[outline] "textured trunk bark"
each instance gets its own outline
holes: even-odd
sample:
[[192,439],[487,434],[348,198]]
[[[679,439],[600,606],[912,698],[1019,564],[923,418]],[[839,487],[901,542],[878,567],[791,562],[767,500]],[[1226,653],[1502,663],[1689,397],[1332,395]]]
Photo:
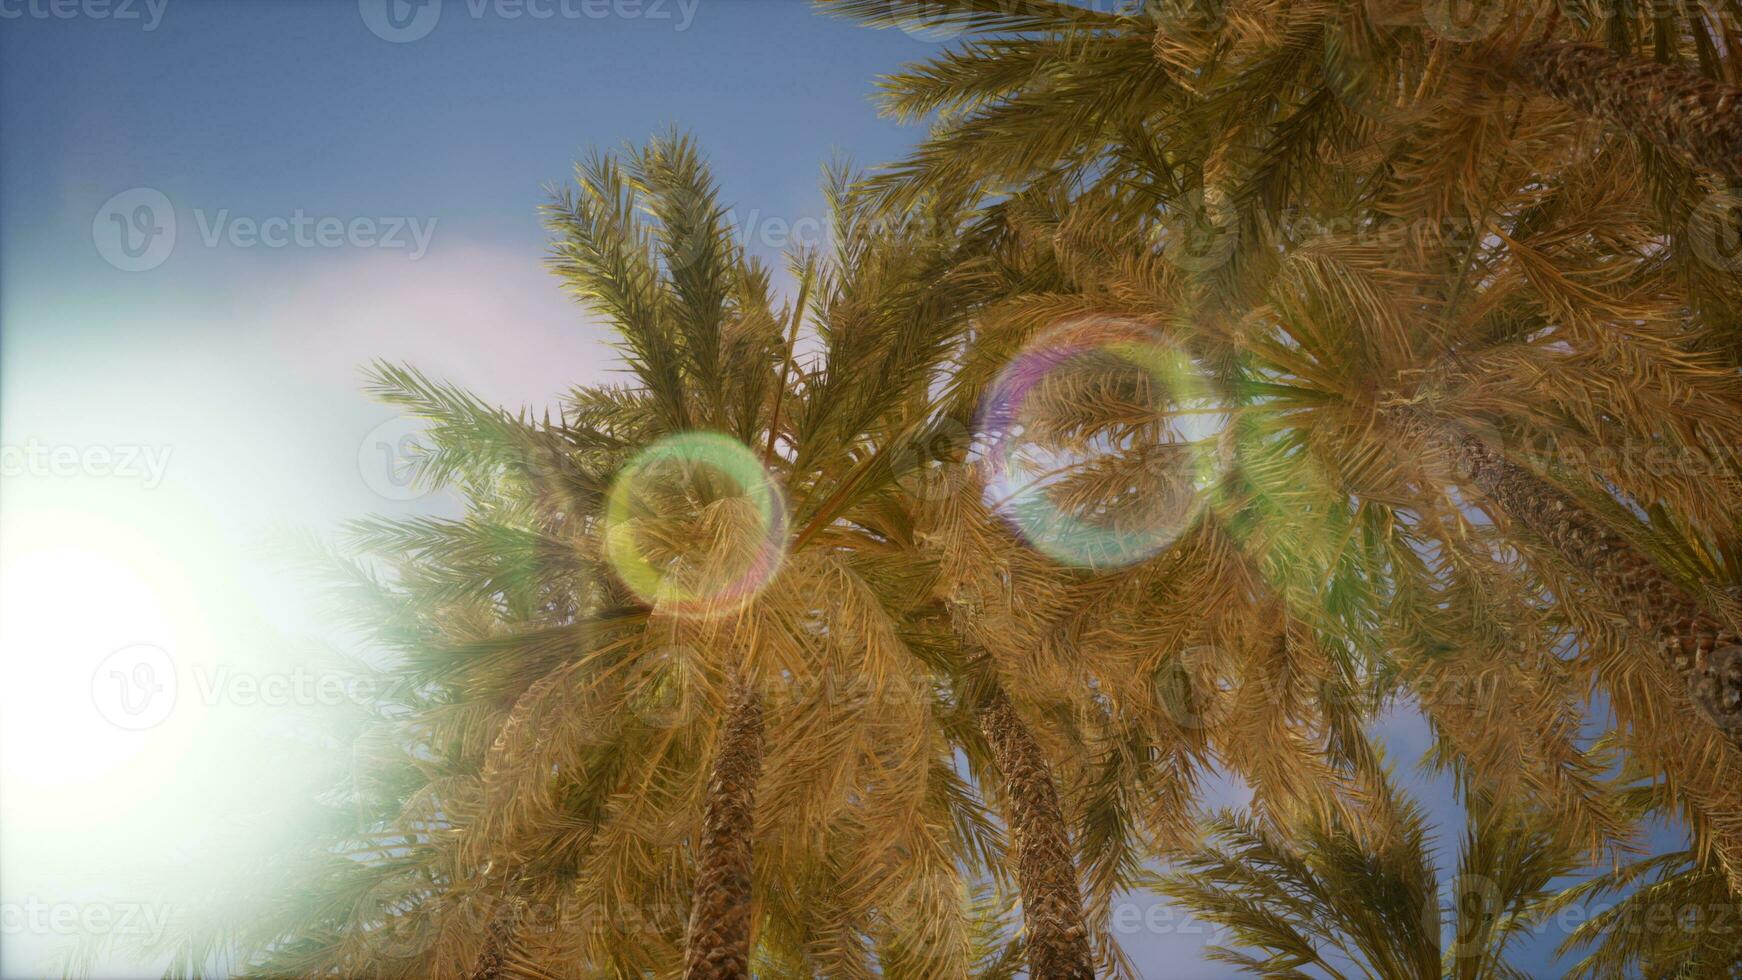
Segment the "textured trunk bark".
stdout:
[[1041,750],[1001,688],[994,688],[979,718],[1003,778],[1008,810],[1005,816],[1016,852],[1017,878],[1021,893],[1030,971],[1035,980],[1093,980],[1093,960],[1083,914],[1081,894],[1072,849],[1050,770]]
[[761,769],[763,745],[763,716],[759,700],[751,686],[741,683],[734,689],[710,777],[686,943],[685,980],[742,980],[749,977],[752,875],[752,840],[755,792]]
[[515,908],[511,897],[505,896],[489,922],[484,945],[467,976],[469,980],[499,980],[507,975],[506,968],[508,953],[513,943],[514,933]]
[[1402,424],[1429,426],[1429,438],[1449,448],[1461,473],[1499,509],[1543,539],[1605,595],[1656,646],[1685,685],[1697,709],[1742,750],[1742,637],[1692,598],[1630,542],[1595,519],[1578,502],[1504,456],[1476,436],[1403,415]]
[[1694,165],[1734,180],[1742,180],[1742,91],[1669,66],[1618,55],[1596,45],[1543,41],[1525,45],[1514,57],[1499,66],[1501,72],[1520,84],[1556,99],[1585,114],[1600,118],[1675,154]]

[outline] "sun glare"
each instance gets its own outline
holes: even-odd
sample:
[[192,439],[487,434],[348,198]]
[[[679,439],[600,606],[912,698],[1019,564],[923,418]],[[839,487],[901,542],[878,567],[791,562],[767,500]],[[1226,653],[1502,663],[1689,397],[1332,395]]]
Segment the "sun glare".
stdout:
[[152,795],[191,745],[200,701],[178,690],[177,665],[185,666],[211,647],[205,623],[182,573],[147,537],[89,513],[41,510],[9,515],[0,554],[0,742],[10,789],[2,805],[9,828],[112,822],[131,803]]

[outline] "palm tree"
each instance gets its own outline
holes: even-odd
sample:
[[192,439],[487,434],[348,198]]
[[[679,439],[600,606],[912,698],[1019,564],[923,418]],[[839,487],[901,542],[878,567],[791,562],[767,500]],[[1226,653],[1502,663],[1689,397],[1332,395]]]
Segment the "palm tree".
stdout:
[[1564,891],[1556,905],[1572,905],[1610,894],[1621,896],[1613,905],[1603,905],[1576,929],[1560,947],[1563,953],[1582,946],[1593,947],[1566,975],[1581,978],[1633,976],[1662,977],[1735,977],[1742,962],[1742,937],[1736,923],[1742,912],[1722,871],[1703,863],[1692,850],[1679,850],[1635,861]]
[[[914,423],[928,418],[928,390],[957,336],[939,242],[899,222],[873,221],[836,174],[835,252],[796,257],[801,304],[774,311],[766,274],[735,251],[694,146],[676,137],[580,168],[578,190],[552,205],[556,272],[621,335],[633,383],[574,391],[556,421],[511,414],[405,368],[377,367],[375,393],[429,424],[417,477],[462,493],[465,518],[357,522],[350,537],[373,564],[347,565],[354,623],[391,649],[370,751],[346,795],[369,790],[363,846],[339,861],[331,832],[311,841],[311,865],[278,868],[252,934],[227,933],[240,958],[267,973],[396,969],[408,975],[499,975],[505,970],[689,972],[693,975],[951,976],[988,955],[972,930],[1004,931],[997,909],[963,894],[965,879],[998,869],[999,835],[952,756],[961,745],[1008,810],[1029,955],[1038,975],[1091,975],[1071,850],[1042,752],[990,675],[969,667],[955,631],[938,615],[936,571],[881,532],[903,508],[893,457]],[[765,554],[772,484],[790,501],[790,542],[778,571],[754,590],[718,590]],[[701,428],[718,454],[699,460],[669,446]],[[790,353],[803,323],[821,350],[808,365]]]
[[1227,929],[1236,948],[1213,946],[1210,956],[1258,976],[1300,976],[1310,968],[1330,977],[1409,978],[1420,980],[1527,976],[1506,963],[1506,950],[1550,905],[1555,880],[1581,866],[1580,855],[1540,819],[1479,797],[1471,799],[1470,817],[1455,875],[1444,895],[1430,850],[1429,823],[1420,807],[1387,784],[1378,787],[1360,822],[1311,821],[1286,833],[1226,810],[1207,823],[1208,842],[1182,858],[1158,887],[1194,914]]
[[[1179,337],[1231,413],[1236,452],[1251,485],[1211,508],[1260,565],[1293,614],[1359,649],[1407,652],[1404,664],[1369,661],[1425,687],[1440,721],[1494,781],[1525,779],[1600,837],[1625,830],[1573,753],[1582,683],[1610,691],[1637,750],[1672,773],[1724,854],[1736,854],[1723,728],[1686,723],[1699,716],[1673,661],[1651,633],[1652,624],[1679,620],[1639,604],[1664,595],[1691,595],[1735,572],[1717,544],[1736,511],[1727,476],[1733,461],[1709,456],[1700,432],[1733,416],[1737,394],[1722,357],[1691,355],[1673,282],[1648,260],[1637,265],[1622,315],[1637,323],[1626,343],[1610,342],[1600,314],[1554,323],[1541,310],[1570,308],[1533,256],[1498,248],[1480,253],[1458,315],[1449,317],[1434,273],[1449,246],[1432,240],[1401,251],[1346,233],[1281,244],[1259,285],[1232,284],[1249,305],[1225,310],[1201,298],[1197,278],[1137,244],[1151,240],[1117,193],[1092,188],[1050,210],[1031,198],[1011,239],[1040,243],[1035,261],[998,260],[1012,270],[1014,298],[981,317],[988,375],[1050,323],[1085,317],[1115,318]],[[1625,565],[1636,577],[1598,579],[1604,566],[1526,523],[1528,501],[1587,536],[1611,554],[1654,556]],[[1541,476],[1512,463],[1509,497],[1480,484],[1466,454],[1481,449],[1495,473],[1491,444],[1460,438],[1471,429],[1502,436],[1519,458],[1548,463]],[[1214,593],[1200,586],[1131,605],[1170,624],[1172,607],[1196,615]],[[1587,216],[1564,210],[1535,224],[1545,242],[1575,234]],[[1681,569],[1677,587],[1633,592],[1641,567]],[[1406,330],[1404,324],[1427,317],[1446,324],[1440,337]],[[1641,446],[1660,446],[1674,465],[1647,465]],[[1348,584],[1327,592],[1323,570],[1342,567]],[[1473,523],[1477,506],[1493,509],[1500,524]],[[1618,443],[1635,448],[1632,456],[1598,451]],[[1342,629],[1316,611],[1341,609]],[[1585,306],[1611,300],[1584,290]],[[1439,430],[1415,420],[1427,408]],[[1495,713],[1513,717],[1513,725],[1493,726]]]
[[[1625,537],[1595,517],[1573,497],[1557,489],[1472,434],[1454,427],[1433,427],[1431,422],[1425,439],[1443,447],[1469,482],[1502,513],[1533,533],[1564,560],[1581,570],[1584,578],[1661,651],[1665,662],[1680,678],[1694,707],[1735,746],[1742,747],[1742,636],[1706,603],[1694,598],[1687,587],[1675,581]],[[1419,426],[1405,409],[1395,427],[1401,430]]]
[[[821,731],[844,744],[765,746],[764,690],[817,670],[810,648],[850,658],[884,690],[911,672],[887,589],[846,559],[863,449],[894,408],[909,402],[944,349],[951,323],[924,308],[926,253],[854,221],[837,179],[839,251],[825,261],[802,256],[797,269],[812,308],[776,313],[767,301],[767,278],[737,255],[706,169],[689,141],[667,137],[618,162],[598,158],[579,171],[579,189],[551,206],[556,270],[574,293],[612,321],[621,336],[638,388],[587,393],[574,407],[619,418],[651,412],[637,435],[565,420],[561,430],[576,443],[610,447],[617,480],[594,529],[633,595],[617,589],[615,604],[649,607],[651,630],[699,655],[649,669],[660,679],[616,707],[635,711],[634,697],[720,676],[727,691],[708,766],[684,959],[686,976],[748,976],[755,905],[757,797],[765,756],[772,751],[784,770],[803,751],[807,763],[789,770],[814,783],[819,760],[863,752],[864,727]],[[824,345],[814,368],[794,366],[791,344],[807,313]],[[784,524],[782,492],[793,495],[795,517],[806,521],[788,554],[769,557]],[[905,751],[887,769],[922,787],[932,751]],[[880,838],[878,830],[864,836],[881,846],[936,851],[937,842]],[[501,765],[505,772],[542,771],[548,757],[522,749],[531,759]],[[888,797],[881,780],[856,790],[834,778],[834,793]],[[534,506],[567,514],[579,509],[559,494]],[[743,462],[751,444],[764,446],[761,464]],[[910,709],[924,708],[923,687],[906,695]],[[951,944],[935,944],[929,955],[947,963]],[[486,824],[481,836],[496,846],[499,828]],[[748,575],[764,576],[747,590],[734,587]],[[687,436],[710,428],[731,438]],[[641,225],[636,210],[644,208],[656,224]],[[660,622],[669,607],[682,621]],[[870,901],[846,914],[863,917]],[[839,583],[819,594],[818,581]],[[863,648],[844,651],[849,636]]]
[[[1145,508],[1098,507],[1102,499],[1129,500],[1128,484],[1150,494],[1179,474],[1105,453],[1091,453],[1062,469],[1050,487],[1076,502],[1059,508],[1075,529],[1057,538],[987,502],[1013,490],[1007,483],[989,493],[986,460],[940,459],[952,472],[918,510],[912,535],[940,565],[967,645],[987,651],[1003,686],[1024,704],[1058,774],[1076,833],[1088,898],[1085,924],[1102,937],[1113,898],[1141,883],[1141,861],[1190,840],[1193,790],[1216,761],[1247,778],[1276,809],[1337,806],[1342,766],[1359,767],[1345,752],[1366,703],[1346,649],[1282,610],[1271,582],[1220,520]],[[1144,332],[1090,319],[1072,337],[1123,341],[1135,357],[1110,356],[1118,342],[1075,359],[1060,357],[1019,419],[1027,442],[1059,451],[1123,440],[1137,457],[1149,438],[1168,446],[1169,400],[1140,367]],[[991,309],[979,316],[975,347],[953,378],[951,399],[983,400],[987,387],[979,365],[1008,359],[998,346],[1016,332]],[[1315,554],[1275,558],[1303,583],[1319,584]],[[1103,558],[1123,554],[1125,567],[1094,567]],[[1142,559],[1173,534],[1180,537],[1151,561]],[[938,428],[960,432],[962,424],[947,414]],[[1356,569],[1333,569],[1340,583]],[[991,429],[979,433],[980,442],[998,438]]]
[[[883,406],[911,401],[911,390],[899,390],[876,402],[864,388],[874,379],[909,378],[919,386],[944,347],[923,332],[948,330],[950,322],[914,305],[926,299],[913,277],[921,254],[875,245],[870,227],[843,213],[838,273],[813,269],[805,273],[825,354],[774,407],[790,422],[768,438],[782,445],[773,465],[788,471],[787,484],[808,489],[795,512],[801,523],[788,565],[796,571],[778,580],[758,603],[773,606],[773,598],[836,617],[826,635],[864,639],[880,632],[899,648],[898,628],[864,620],[854,599],[856,576],[843,584],[847,593],[818,593],[802,571],[807,554],[875,553],[875,539],[865,540],[855,528],[875,526],[875,514],[858,514],[859,506],[880,505],[887,491],[889,469],[880,458],[895,420]],[[722,747],[716,751],[701,839],[721,844],[715,855],[702,854],[692,909],[689,969],[700,972],[741,970],[747,956],[749,861],[741,831],[751,809],[758,736],[754,693],[738,688]],[[1076,907],[1074,876],[1067,859],[1059,875],[1061,827],[1045,827],[1048,785],[1034,752],[1024,752],[1019,718],[1007,711],[999,715],[995,753],[1002,763],[1022,765],[1021,777],[1004,781],[1006,798],[1019,810],[1041,818],[1011,822],[1026,829],[1015,838],[1019,853],[1049,853],[1053,875],[1033,880],[1033,888],[1054,887],[1059,897],[1030,892],[1023,906],[1030,914],[1029,942],[1037,957],[1058,949],[1087,958],[1081,928],[1072,936],[1069,910]],[[793,477],[829,464],[811,448],[833,438],[865,456],[844,462],[837,486]],[[585,434],[584,442],[632,446],[634,437],[609,429]],[[649,372],[684,360],[644,342]],[[564,204],[565,212],[608,197],[596,176],[581,198]],[[933,958],[946,957],[951,946],[933,938],[916,946]],[[936,912],[927,911],[916,928],[935,932]],[[780,766],[778,772],[815,770],[814,758],[801,767]],[[696,538],[695,531],[663,535],[676,542]],[[566,276],[595,275],[587,269],[563,267]],[[588,403],[601,406],[612,399],[599,392]],[[875,674],[888,671],[885,665],[859,667]],[[839,575],[842,570],[825,561],[822,571]],[[738,916],[736,920],[714,917],[709,909]],[[1036,865],[1018,854],[1019,869]],[[564,426],[579,435],[578,420]],[[919,972],[937,972],[935,963]],[[1044,798],[1027,804],[1029,794]],[[797,743],[786,754],[804,750]]]
[[[676,135],[579,167],[577,189],[551,204],[555,272],[618,333],[630,383],[574,390],[556,419],[510,413],[404,367],[377,366],[374,393],[428,424],[414,474],[460,495],[463,517],[356,521],[347,535],[362,560],[341,562],[347,622],[380,648],[357,744],[337,785],[337,818],[312,829],[301,853],[240,884],[234,904],[177,936],[195,973],[216,943],[260,975],[689,974],[707,976],[825,972],[837,976],[961,976],[984,951],[974,935],[984,917],[965,892],[1000,851],[999,832],[959,772],[940,711],[948,686],[918,653],[934,643],[912,611],[927,605],[928,570],[886,557],[856,521],[884,493],[878,447],[901,412],[918,402],[954,328],[927,272],[937,263],[930,241],[860,219],[837,173],[835,251],[795,256],[801,302],[777,309],[768,273],[738,250],[695,145]],[[820,352],[807,364],[791,353],[802,323]]]
[[748,977],[751,928],[752,841],[754,834],[754,798],[762,761],[762,710],[757,695],[748,685],[740,682],[729,701],[725,733],[712,765],[703,830],[703,839],[692,902],[684,975],[690,979]]
[[[1597,45],[1541,40],[1518,47],[1517,54],[1497,62],[1506,76],[1517,84],[1552,97],[1589,116],[1599,118],[1628,133],[1674,153],[1694,165],[1732,181],[1742,181],[1742,89],[1676,67],[1628,57]],[[1698,14],[1691,14],[1687,23],[1701,30],[1710,30]]]
[[[1070,824],[1060,800],[1055,768],[1069,765],[1069,753],[1061,751],[1049,717],[1030,723],[1034,703],[1057,691],[1058,677],[1038,678],[1024,672],[1026,657],[1040,641],[1032,631],[1038,616],[1061,587],[1056,575],[1034,556],[988,527],[977,507],[977,483],[963,477],[954,428],[928,405],[916,405],[911,421],[881,443],[876,477],[867,484],[883,487],[854,522],[880,542],[886,558],[930,570],[931,598],[917,623],[934,637],[927,657],[949,680],[957,720],[950,733],[975,782],[985,788],[1009,831],[1010,860],[994,873],[1012,876],[1022,905],[1022,953],[1034,976],[1093,977],[1099,962],[1114,970],[1122,955],[1104,930],[1092,933],[1086,915]],[[1000,578],[1020,595],[1027,616],[988,594],[983,587],[986,575]],[[939,537],[975,539],[974,546],[938,547]],[[959,561],[969,551],[977,565]]]
[[[1688,369],[1687,386],[1733,406],[1731,354],[1737,284],[1714,283],[1677,239],[1664,240],[1662,207],[1686,209],[1694,188],[1648,151],[1606,142],[1593,158],[1569,157],[1566,115],[1540,103],[1470,98],[1469,76],[1496,47],[1439,44],[1429,32],[1370,23],[1371,5],[1287,5],[1242,11],[1243,21],[1175,23],[1159,36],[1145,19],[1042,3],[1002,6],[944,2],[838,6],[875,24],[909,16],[987,36],[884,82],[895,114],[944,113],[935,135],[883,182],[892,200],[951,185],[969,196],[1019,187],[989,205],[986,225],[1075,248],[1053,264],[1079,280],[1105,280],[1079,302],[1039,296],[1030,305],[1047,318],[1110,313],[1187,331],[1206,370],[1225,375],[1230,400],[1259,395],[1245,413],[1333,478],[1329,492],[1353,490],[1369,520],[1417,528],[1440,556],[1466,547],[1468,506],[1487,507],[1501,522],[1498,553],[1528,556],[1536,586],[1593,646],[1655,654],[1626,666],[1612,655],[1590,658],[1652,757],[1679,774],[1713,827],[1730,828],[1728,793],[1696,759],[1735,759],[1736,657],[1728,604],[1707,584],[1734,575],[1722,543],[1737,511],[1728,489],[1735,460],[1707,435],[1733,408],[1708,413],[1656,384]],[[1654,446],[1721,476],[1712,481],[1631,462],[1553,467],[1552,480],[1482,448],[1470,432],[1497,432],[1524,457],[1594,460],[1617,428],[1632,447]],[[1178,236],[1177,215],[1197,198],[1210,219],[1210,261],[1183,263],[1151,243]],[[1442,112],[1388,116],[1351,100],[1350,86],[1455,95]],[[1675,60],[1698,47],[1703,23],[1659,22],[1659,51]],[[1402,595],[1433,596],[1440,590],[1418,558],[1395,550],[1384,560],[1421,580]],[[1627,380],[1606,394],[1563,372],[1575,363]],[[1409,615],[1410,642],[1443,631]],[[1405,485],[1441,498],[1399,507]],[[1397,444],[1432,467],[1395,466]],[[1667,725],[1662,717],[1702,719],[1707,727]],[[1723,70],[1721,56],[1700,60],[1706,75]],[[1138,38],[1154,40],[1151,62],[1143,64]],[[1455,217],[1470,229],[1457,237],[1441,224]],[[1548,377],[1560,406],[1540,400]],[[1296,488],[1315,485],[1292,467]],[[1376,71],[1337,70],[1376,62]]]
[[1031,976],[1079,980],[1094,980],[1089,934],[1084,921],[1075,857],[1046,756],[1004,692],[994,687],[981,711],[982,727],[1004,781],[1004,791],[1009,803],[1007,815],[1016,854],[1016,875],[1022,893],[1027,955]]
[[[1722,868],[1692,847],[1637,859],[1586,879],[1556,896],[1545,911],[1553,913],[1582,908],[1591,913],[1558,947],[1562,955],[1582,947],[1590,951],[1567,972],[1569,977],[1734,977],[1742,967],[1742,903],[1738,901]],[[1620,794],[1626,805],[1643,817],[1650,815],[1662,819],[1673,815],[1673,806],[1661,786],[1643,782],[1625,788]],[[1614,895],[1612,903],[1601,900]]]
[[[970,630],[996,631],[997,637],[971,637],[1015,666],[1007,678],[1036,703],[1054,695],[1070,707],[1068,726],[1036,726],[1069,748],[1053,750],[1075,797],[1093,911],[1134,882],[1140,857],[1176,844],[1196,773],[1214,752],[1253,782],[1278,813],[1302,806],[1324,812],[1341,806],[1339,766],[1357,772],[1372,765],[1356,747],[1360,716],[1383,696],[1364,693],[1362,673],[1383,677],[1384,657],[1361,662],[1398,636],[1375,636],[1377,623],[1359,610],[1362,592],[1382,593],[1388,560],[1461,602],[1495,589],[1495,582],[1433,583],[1440,571],[1420,567],[1418,532],[1402,532],[1395,503],[1349,510],[1312,470],[1286,458],[1296,448],[1268,437],[1238,441],[1257,478],[1221,480],[1211,518],[1187,530],[1157,558],[1109,573],[1038,568],[1030,552],[984,511],[985,488],[968,472],[958,493],[941,495],[915,531],[938,555]],[[1161,542],[1143,520],[1189,516],[1102,508],[1100,503],[1156,495],[1156,468],[1134,465],[1154,442],[1166,450],[1173,406],[1144,364],[1142,348],[1160,346],[1140,323],[1171,323],[1184,302],[1154,268],[1135,263],[1088,286],[1071,278],[1097,267],[1099,240],[1076,232],[1118,226],[1117,216],[1092,212],[1079,222],[1039,230],[1043,258],[1000,257],[1021,291],[1056,286],[1058,292],[986,306],[977,317],[973,343],[951,382],[957,430],[1013,357],[1031,352],[1037,326],[1067,321],[1117,336],[1095,356],[1055,359],[1078,370],[1049,369],[1033,400],[1046,410],[1016,420],[1059,450],[1117,443],[1128,453],[1090,453],[1049,488],[1068,500],[1058,512],[1088,511],[1082,526],[1110,518],[1109,530],[1135,517],[1126,540]],[[1466,748],[1484,753],[1487,771],[1519,770],[1580,813],[1580,826],[1614,837],[1625,831],[1596,797],[1589,768],[1576,762],[1564,715],[1486,733],[1494,703],[1437,704],[1438,721],[1458,727]],[[1482,672],[1493,671],[1491,647],[1466,624],[1435,623],[1433,640],[1409,634],[1406,645],[1470,649]],[[1488,688],[1514,708],[1541,701],[1541,689],[1503,684]],[[1315,425],[1286,402],[1285,441]],[[1385,527],[1377,559],[1350,542]],[[1133,304],[1122,309],[1109,304],[1097,287]],[[1059,242],[1094,254],[1083,262]]]
[[[1213,228],[1212,277],[1219,287],[1243,264],[1263,264],[1276,225],[1295,235],[1325,227],[1409,234],[1454,225],[1468,251],[1497,233],[1511,249],[1538,215],[1608,197],[1622,228],[1611,242],[1636,239],[1636,226],[1653,232],[1648,247],[1679,271],[1691,314],[1715,331],[1742,319],[1742,294],[1729,259],[1712,247],[1739,210],[1723,188],[1742,122],[1735,108],[1737,72],[1733,46],[1705,9],[1569,8],[1479,3],[1474,34],[1432,21],[1445,5],[1282,0],[1240,6],[1239,17],[1225,17],[1219,5],[1167,0],[1121,14],[1044,0],[1011,4],[956,0],[819,0],[825,10],[875,26],[938,30],[962,43],[881,80],[885,112],[909,121],[937,114],[938,124],[913,156],[890,167],[878,185],[894,201],[931,191],[1000,202],[1014,189],[1105,187],[1126,195],[1127,211],[1171,213],[1175,225]],[[1533,97],[1542,89],[1495,82],[1529,76],[1571,103]],[[1637,141],[1590,124],[1595,118],[1620,119]],[[1703,176],[1682,162],[1691,154],[1714,170]],[[1606,55],[1583,42],[1606,40]]]
[[[1264,164],[1296,171],[1282,179],[1293,182],[1314,163],[1310,142],[1353,135],[1389,145],[1412,129],[1477,135],[1471,122],[1493,112],[1496,75],[1523,94],[1547,96],[1723,179],[1742,179],[1742,116],[1726,28],[1699,9],[1589,8],[1563,18],[1560,9],[1508,4],[1476,5],[1474,24],[1438,23],[1432,10],[1406,4],[1325,0],[1244,4],[1237,19],[1197,0],[1164,0],[1117,13],[1049,0],[989,4],[978,0],[817,0],[825,10],[875,27],[926,30],[964,39],[959,47],[883,80],[888,111],[908,118],[942,109],[961,110],[897,172],[939,185],[968,176],[1018,182],[1067,168],[1140,140],[1158,124],[1168,129],[1167,162],[1210,158],[1204,151],[1180,153],[1181,139],[1220,142],[1231,163],[1252,149]],[[1259,134],[1252,148],[1239,146],[1249,134]],[[1299,190],[1284,184],[1270,186],[1272,193]]]

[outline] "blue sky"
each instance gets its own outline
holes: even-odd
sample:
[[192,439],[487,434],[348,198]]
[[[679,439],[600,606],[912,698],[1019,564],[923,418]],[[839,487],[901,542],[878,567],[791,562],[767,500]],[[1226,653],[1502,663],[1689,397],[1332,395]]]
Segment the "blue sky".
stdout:
[[[137,883],[167,857],[213,862],[225,797],[295,804],[302,784],[254,757],[262,706],[211,682],[227,670],[290,677],[312,614],[250,550],[285,526],[322,528],[359,513],[440,511],[443,502],[407,491],[375,456],[404,431],[359,391],[358,366],[376,357],[407,361],[504,403],[544,405],[569,384],[600,380],[613,360],[600,332],[542,271],[545,235],[535,209],[580,156],[679,125],[701,140],[751,250],[769,256],[820,227],[819,165],[838,152],[866,165],[898,157],[918,134],[875,115],[872,77],[940,50],[936,39],[826,20],[797,0],[449,0],[412,18],[404,41],[371,0],[245,2],[0,0],[0,435],[22,470],[5,476],[0,658],[6,791],[1,794],[0,899],[116,911],[143,903]],[[142,644],[163,653],[182,685],[164,719],[143,732],[111,724],[95,687],[119,653]],[[1195,953],[1204,938],[1173,923],[1165,934],[1139,929],[1122,937],[1149,977],[1226,976]],[[0,942],[0,973],[40,976],[66,931],[9,921]],[[1400,762],[1426,748],[1419,725],[1404,717],[1387,723]],[[1420,781],[1436,812],[1456,817],[1444,782]]]

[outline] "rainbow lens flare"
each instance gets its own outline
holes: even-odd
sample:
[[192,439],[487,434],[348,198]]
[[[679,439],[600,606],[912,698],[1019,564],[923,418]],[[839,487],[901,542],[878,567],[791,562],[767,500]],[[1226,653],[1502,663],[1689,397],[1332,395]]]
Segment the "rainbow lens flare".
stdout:
[[687,432],[664,437],[643,450],[618,472],[607,498],[604,516],[605,551],[608,561],[627,587],[661,612],[700,619],[735,611],[753,599],[774,577],[784,560],[788,536],[787,503],[775,480],[752,450],[729,436],[713,432]]
[[1144,325],[1127,320],[1092,317],[1065,322],[1042,331],[1006,364],[982,400],[975,427],[985,452],[988,503],[1032,545],[1056,561],[1079,567],[1118,568],[1150,558],[1174,541],[1195,516],[1222,466],[1226,412],[1216,407],[1191,359],[1175,344]]

